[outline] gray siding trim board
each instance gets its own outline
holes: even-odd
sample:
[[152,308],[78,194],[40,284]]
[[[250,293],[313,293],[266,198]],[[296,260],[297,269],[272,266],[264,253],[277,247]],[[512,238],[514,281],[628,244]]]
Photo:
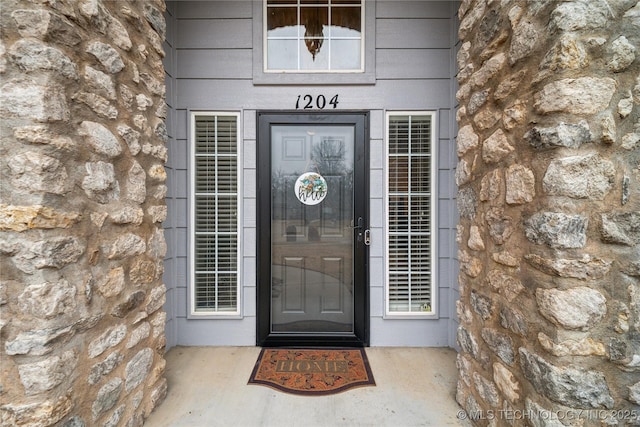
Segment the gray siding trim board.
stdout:
[[405,0],[385,0],[381,1],[377,1],[377,18],[438,18],[449,19],[453,16],[451,12],[452,10],[452,4],[457,7],[456,2],[448,1],[427,1]]
[[449,61],[450,49],[378,49],[376,57],[376,76],[378,80],[387,79],[449,79],[451,74]]
[[167,250],[164,261],[164,280],[167,288],[164,308],[166,315],[165,333],[166,339],[166,347],[170,348],[178,344],[177,298],[178,294],[177,287],[179,283],[185,283],[179,275],[179,255],[177,233],[179,213],[175,197],[178,193],[172,184],[179,157],[175,152],[178,117],[176,111],[177,96],[175,90],[175,80],[177,76],[175,40],[176,42],[176,6],[175,2],[169,2],[165,13],[167,30],[164,44],[165,56],[163,63],[165,70],[167,115],[165,121],[167,129],[168,140],[167,144],[169,152],[168,159],[165,168],[167,175],[167,219],[163,224],[165,239],[167,243]]
[[233,19],[252,18],[252,3],[257,0],[224,0],[205,1],[201,0],[189,1],[183,1],[181,0],[177,15],[178,19],[184,20],[189,19]]
[[378,19],[376,23],[376,33],[377,49],[391,48],[407,48],[424,49],[435,48],[448,49],[449,34],[451,22],[447,19]]
[[[177,30],[179,35],[178,40],[178,49],[192,48],[243,49],[252,49],[252,19],[193,19],[191,20],[179,20]],[[180,3],[179,8],[184,7]]]
[[181,79],[178,81],[179,103],[178,108],[209,109],[213,99],[220,109],[232,110],[240,108],[245,109],[294,109],[297,95],[309,93],[315,98],[322,93],[326,96],[339,94],[339,110],[377,109],[382,110],[424,110],[439,109],[449,98],[450,79],[378,80],[375,86],[326,86],[318,87],[278,86],[254,86],[250,80],[233,80],[211,79],[201,80]]
[[[458,89],[458,85],[456,77],[457,67],[457,54],[461,44],[458,38],[458,33],[460,22],[457,15],[459,2],[455,2],[450,5],[451,9],[452,23],[450,30],[450,46],[452,46],[450,60],[452,73],[451,76],[451,85],[450,104],[455,112],[459,106],[456,95]],[[457,334],[459,323],[455,303],[460,299],[459,284],[457,280],[451,282],[451,298],[448,304],[453,308],[452,313],[451,320],[449,324],[449,345],[458,350]],[[456,207],[453,217],[456,223],[450,226],[450,234],[455,237],[451,239],[452,243],[451,252],[449,255],[450,271],[459,272],[459,265],[457,257],[458,247],[457,240],[455,239],[459,217],[458,212]],[[451,156],[451,172],[455,175],[457,164],[456,139],[458,128],[456,119],[454,119],[449,122],[451,129],[451,142],[450,146]],[[456,204],[457,190],[454,179],[451,184],[452,190],[452,199]]]
[[183,78],[196,79],[205,79],[213,75],[220,79],[251,79],[252,49],[192,49],[190,50],[179,50],[177,57],[178,74]]

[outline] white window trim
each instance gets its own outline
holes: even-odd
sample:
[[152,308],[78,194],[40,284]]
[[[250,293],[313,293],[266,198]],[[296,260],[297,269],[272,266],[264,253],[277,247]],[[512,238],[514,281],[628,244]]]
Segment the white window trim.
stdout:
[[[242,198],[243,184],[242,180],[243,170],[243,162],[241,126],[241,112],[225,111],[188,111],[189,119],[189,133],[188,137],[189,149],[189,214],[188,229],[189,251],[188,318],[195,319],[239,319],[243,317],[243,307],[244,301],[242,289],[242,244],[243,240],[242,231],[243,216],[242,205]],[[195,124],[197,116],[231,116],[236,117],[237,135],[237,240],[237,264],[236,268],[237,280],[237,306],[236,311],[217,312],[213,311],[195,311],[195,241],[193,237],[195,232],[195,180],[196,176],[195,159]]]
[[267,68],[267,53],[268,51],[267,46],[268,38],[265,30],[267,26],[267,4],[268,0],[263,0],[263,52],[263,72],[266,74],[278,74],[282,73],[291,74],[311,74],[315,73],[326,74],[361,74],[365,72],[365,43],[368,36],[366,33],[366,0],[362,0],[361,9],[361,26],[360,61],[361,67],[360,69],[344,70],[337,69],[321,70],[309,70],[305,69],[291,70],[281,70],[275,69],[271,70]]
[[[384,302],[384,313],[383,318],[388,319],[439,319],[438,300],[439,295],[438,288],[438,258],[437,253],[438,241],[437,194],[438,184],[437,180],[438,172],[437,164],[438,154],[438,117],[436,111],[428,110],[415,111],[405,110],[403,111],[386,111],[385,116],[384,145],[385,160],[384,171],[384,224],[386,232],[384,246],[385,255]],[[432,123],[431,142],[431,192],[430,201],[432,210],[430,223],[431,237],[430,259],[431,265],[431,312],[404,312],[390,311],[389,306],[389,280],[390,270],[389,261],[390,257],[388,228],[390,211],[389,204],[389,117],[403,115],[426,115],[431,116]]]
[[375,6],[376,2],[372,0],[364,0],[362,19],[363,23],[362,31],[363,37],[362,50],[364,71],[358,71],[350,72],[338,70],[332,70],[320,71],[316,70],[300,71],[295,70],[287,71],[265,71],[266,67],[265,53],[266,49],[266,0],[258,2],[253,2],[253,85],[328,84],[340,85],[345,84],[368,84],[372,85],[376,83],[375,68]]

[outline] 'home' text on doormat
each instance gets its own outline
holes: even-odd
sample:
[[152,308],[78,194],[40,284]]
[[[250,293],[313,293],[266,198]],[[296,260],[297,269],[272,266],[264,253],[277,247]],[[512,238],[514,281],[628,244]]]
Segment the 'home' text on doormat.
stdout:
[[356,387],[371,385],[375,383],[364,349],[286,349],[280,348],[274,349],[266,348],[261,351],[248,383],[264,385],[289,393],[304,395],[326,395],[340,392]]

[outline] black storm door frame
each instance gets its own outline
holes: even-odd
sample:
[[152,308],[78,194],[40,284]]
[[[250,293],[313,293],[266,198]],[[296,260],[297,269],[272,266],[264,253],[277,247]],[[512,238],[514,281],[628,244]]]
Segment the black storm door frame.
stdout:
[[[369,268],[368,264],[369,220],[369,112],[363,111],[317,112],[279,111],[257,111],[257,345],[266,347],[281,346],[327,346],[348,347],[369,345]],[[301,159],[299,164],[313,162],[317,171],[327,170],[327,165],[317,165],[318,143],[311,142],[306,151],[295,149],[296,141],[305,141],[305,133],[325,144],[340,146],[342,140],[352,141],[348,153],[343,155],[348,172],[334,171],[326,175],[327,197],[316,206],[305,206],[301,198],[295,199],[303,173],[296,182],[296,176],[300,171],[291,167],[288,175],[283,178],[279,168],[284,162],[278,153],[286,151],[283,134],[287,134],[293,148],[287,152]],[[291,299],[328,300],[327,307],[339,306],[338,300],[352,299],[352,311],[333,322],[318,320],[324,313],[321,308],[310,323],[296,318],[296,310],[291,310],[293,322],[287,323],[288,313],[280,299],[282,281],[296,276],[306,283],[312,283],[306,296],[302,290]],[[303,219],[288,225],[279,212],[283,212],[295,219],[297,209],[305,212],[298,216]],[[313,253],[316,249],[324,254],[305,262],[304,253]],[[349,205],[340,218],[335,213],[334,205]],[[341,181],[341,193],[353,193],[339,196],[347,202],[336,202],[336,189]],[[324,286],[332,292],[329,296],[317,295]],[[345,273],[346,279],[336,272],[335,264]],[[295,259],[290,266],[284,259]],[[289,258],[279,253],[286,250]],[[341,323],[343,317],[352,319]],[[323,229],[329,238],[323,238]],[[293,230],[290,238],[289,229]]]

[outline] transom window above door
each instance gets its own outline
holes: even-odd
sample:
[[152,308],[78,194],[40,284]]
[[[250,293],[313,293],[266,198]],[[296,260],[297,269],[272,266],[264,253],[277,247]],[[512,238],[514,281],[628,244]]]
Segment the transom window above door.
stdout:
[[264,64],[265,72],[291,72],[295,73],[316,72],[364,73],[364,0],[265,0],[265,45]]

